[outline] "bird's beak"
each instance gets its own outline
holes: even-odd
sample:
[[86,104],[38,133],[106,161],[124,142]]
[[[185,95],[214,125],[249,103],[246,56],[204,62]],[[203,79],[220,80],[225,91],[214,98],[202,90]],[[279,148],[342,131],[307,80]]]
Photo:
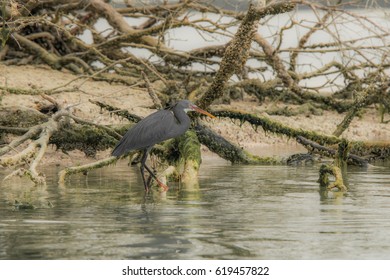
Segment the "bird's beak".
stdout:
[[194,105],[192,107],[193,110],[205,115],[206,115],[212,118],[215,118],[215,116],[206,111],[201,109],[198,107]]

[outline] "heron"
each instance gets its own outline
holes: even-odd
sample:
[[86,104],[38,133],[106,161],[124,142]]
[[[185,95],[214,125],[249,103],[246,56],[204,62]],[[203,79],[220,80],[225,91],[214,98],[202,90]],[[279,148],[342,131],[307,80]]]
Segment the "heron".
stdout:
[[[138,150],[143,151],[141,162],[140,170],[145,190],[147,193],[149,190],[150,179],[153,178],[162,189],[164,191],[168,191],[168,186],[163,183],[157,178],[152,170],[145,164],[149,153],[153,146],[156,144],[169,139],[178,137],[183,134],[190,128],[191,120],[187,114],[190,111],[196,111],[215,119],[215,116],[203,110],[188,100],[182,100],[165,109],[157,111],[146,117],[130,128],[118,143],[112,152],[113,156],[119,157],[133,150]],[[146,169],[151,176],[148,181],[145,178],[144,170]]]

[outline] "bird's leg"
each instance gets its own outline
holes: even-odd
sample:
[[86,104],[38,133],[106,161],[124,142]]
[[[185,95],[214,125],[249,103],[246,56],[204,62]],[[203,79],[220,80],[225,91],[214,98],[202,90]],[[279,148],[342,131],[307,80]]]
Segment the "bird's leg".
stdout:
[[[160,181],[146,164],[146,160],[150,149],[146,149],[141,159],[141,165],[140,169],[144,185],[146,193],[147,192],[149,191],[149,187],[151,180],[151,178],[155,179],[157,183],[163,190],[163,191],[167,191],[169,188],[169,187]],[[150,176],[148,180],[145,179],[144,169],[145,169],[149,172]]]
[[144,166],[141,165],[140,170],[144,185],[145,191],[148,192],[149,192],[148,182],[145,180],[144,170]]
[[[147,185],[150,186],[151,184],[151,182],[153,178],[151,175],[149,175],[147,181]],[[154,168],[153,169],[155,175],[156,173],[156,172]]]
[[149,190],[149,186],[150,180],[146,181],[145,178],[144,169],[146,165],[146,161],[148,154],[149,151],[147,150],[145,150],[143,155],[141,159],[141,163],[140,170],[144,185],[145,191],[148,192]]
[[147,185],[150,186],[151,182],[151,180],[154,178],[151,176],[149,176],[147,180]]
[[150,176],[154,178],[157,183],[163,190],[164,191],[168,191],[169,187],[165,184],[160,181],[156,176],[152,170],[145,164],[144,165],[145,169],[149,172]]

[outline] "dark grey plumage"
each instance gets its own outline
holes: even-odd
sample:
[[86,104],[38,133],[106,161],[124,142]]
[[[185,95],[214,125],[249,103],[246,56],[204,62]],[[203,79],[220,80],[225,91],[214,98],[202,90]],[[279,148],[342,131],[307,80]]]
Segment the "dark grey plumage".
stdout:
[[154,145],[168,139],[177,137],[183,134],[189,127],[191,122],[185,111],[188,107],[190,102],[186,100],[182,100],[173,106],[173,107],[155,112],[143,119],[136,124],[130,129],[126,133],[114,149],[112,153],[113,156],[120,156],[132,150],[138,150],[151,148]]

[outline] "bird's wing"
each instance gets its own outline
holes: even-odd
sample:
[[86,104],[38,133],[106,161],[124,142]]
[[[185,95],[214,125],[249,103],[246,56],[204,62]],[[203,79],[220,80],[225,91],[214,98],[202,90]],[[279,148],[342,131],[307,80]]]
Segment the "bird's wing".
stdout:
[[169,138],[173,129],[177,122],[172,112],[168,110],[162,110],[154,113],[150,115],[143,119],[131,128],[126,133],[114,149],[111,155],[119,156],[124,154],[132,150],[143,149],[148,148],[152,146]]

